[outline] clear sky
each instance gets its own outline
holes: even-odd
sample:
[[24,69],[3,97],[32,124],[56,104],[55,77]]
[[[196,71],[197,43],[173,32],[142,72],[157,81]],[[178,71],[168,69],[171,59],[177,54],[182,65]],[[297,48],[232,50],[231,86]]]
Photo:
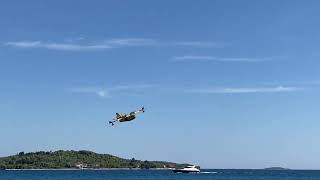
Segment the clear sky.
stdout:
[[[272,166],[281,166],[291,168],[320,169],[319,119],[320,51],[319,1],[286,0],[254,1],[223,0],[177,1],[124,0],[102,1],[69,0],[53,1],[32,0],[24,1],[11,0],[0,2],[0,133],[1,141],[0,156],[12,155],[22,151],[86,149],[101,153],[108,153],[128,158],[195,163],[204,168],[262,168]],[[110,127],[107,122],[113,118],[116,112],[127,113],[137,109],[144,105],[147,111],[134,121]]]

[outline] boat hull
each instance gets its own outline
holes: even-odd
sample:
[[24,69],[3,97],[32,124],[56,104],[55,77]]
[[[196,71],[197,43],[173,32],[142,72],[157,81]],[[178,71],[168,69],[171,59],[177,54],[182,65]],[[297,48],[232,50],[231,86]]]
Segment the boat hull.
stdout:
[[173,172],[178,173],[198,173],[201,171],[197,170],[188,170],[178,169],[174,169]]

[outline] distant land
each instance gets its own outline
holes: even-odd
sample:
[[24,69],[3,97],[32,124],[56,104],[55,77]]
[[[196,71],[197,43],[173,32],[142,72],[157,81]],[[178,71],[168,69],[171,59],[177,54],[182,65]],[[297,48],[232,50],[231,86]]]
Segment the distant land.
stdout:
[[43,151],[24,153],[25,152],[20,152],[16,155],[5,157],[0,157],[0,169],[95,169],[112,168],[139,169],[162,168],[177,168],[185,166],[190,164],[179,164],[171,162],[159,161],[147,161],[137,160],[133,158],[131,159],[126,159],[115,156],[108,154],[100,154],[90,151],[83,150],[77,151],[69,150],[67,151],[61,150],[57,151]]
[[271,167],[267,168],[264,168],[264,170],[289,170],[291,169],[280,167]]

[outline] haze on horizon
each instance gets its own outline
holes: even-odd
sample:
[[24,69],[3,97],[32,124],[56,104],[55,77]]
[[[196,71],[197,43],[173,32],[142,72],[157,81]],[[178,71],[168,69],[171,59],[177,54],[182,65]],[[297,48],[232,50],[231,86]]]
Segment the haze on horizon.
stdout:
[[[0,8],[0,118],[1,156],[13,155],[20,151],[79,150],[89,150],[99,153],[107,153],[127,158],[193,163],[205,168],[262,168],[276,166],[295,169],[319,169],[319,156],[320,146],[317,139],[320,135],[319,87],[320,83],[319,58],[320,27],[318,22],[320,2],[315,0],[306,1],[290,0],[251,1],[221,0],[186,1],[149,1],[145,0],[131,1],[99,1],[42,1],[38,0],[22,1],[2,1]],[[142,107],[146,107],[146,112],[134,121],[110,127],[107,123],[113,118],[116,112],[127,113]]]

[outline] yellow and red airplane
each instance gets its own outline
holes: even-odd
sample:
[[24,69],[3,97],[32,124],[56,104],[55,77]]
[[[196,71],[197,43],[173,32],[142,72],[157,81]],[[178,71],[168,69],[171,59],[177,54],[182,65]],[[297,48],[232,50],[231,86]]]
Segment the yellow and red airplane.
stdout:
[[116,113],[116,118],[111,121],[109,121],[109,124],[112,124],[113,127],[116,122],[122,122],[131,121],[136,118],[136,115],[141,112],[143,112],[144,114],[145,110],[143,106],[142,108],[136,111],[131,112],[128,114],[122,114]]

